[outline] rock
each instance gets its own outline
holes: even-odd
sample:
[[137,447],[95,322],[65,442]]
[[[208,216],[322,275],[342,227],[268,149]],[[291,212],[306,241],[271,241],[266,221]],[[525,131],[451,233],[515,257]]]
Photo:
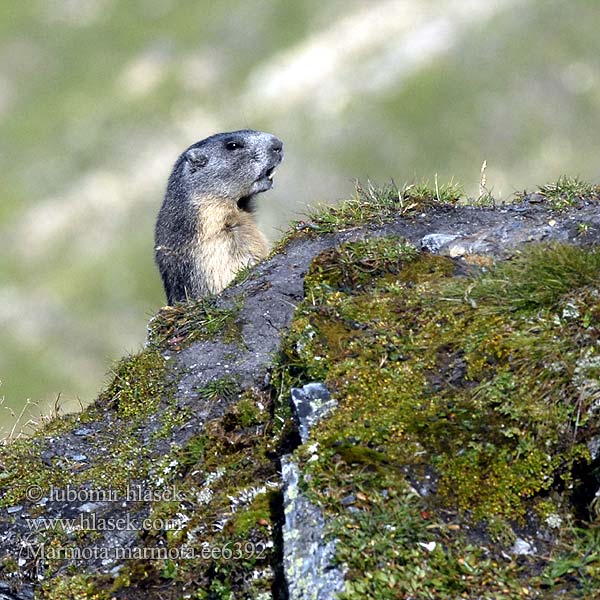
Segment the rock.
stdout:
[[294,415],[297,422],[301,439],[304,444],[307,441],[310,430],[318,421],[329,413],[337,406],[337,402],[331,399],[330,393],[322,383],[308,383],[301,388],[291,388],[291,394],[292,402],[294,409]]
[[541,203],[545,201],[546,199],[544,195],[537,193],[532,193],[527,196],[527,201],[530,203]]
[[[309,501],[299,487],[300,469],[290,454],[281,458],[285,521],[283,525],[284,550],[283,555],[284,568],[290,600],[324,600],[332,598],[334,594],[343,590],[344,582],[342,571],[333,566],[336,540],[325,541],[325,520],[320,509]],[[310,430],[318,421],[334,409],[337,404],[326,387],[321,383],[314,382],[305,385],[301,388],[292,388],[291,395],[294,414],[302,442],[306,443],[309,439]]]
[[[345,244],[395,236],[436,253],[464,259],[442,263],[463,271],[463,262],[485,267],[509,257],[532,242],[555,241],[586,245],[600,242],[600,214],[594,201],[556,212],[530,198],[530,202],[494,209],[478,209],[461,206],[436,206],[418,211],[418,215],[394,215],[321,233],[321,226],[294,234],[283,250],[257,265],[247,278],[211,300],[205,313],[200,302],[170,309],[181,329],[199,335],[185,344],[148,344],[144,352],[122,361],[126,373],[77,420],[59,418],[27,440],[1,448],[0,498],[6,510],[0,511],[0,556],[9,557],[0,570],[0,596],[16,600],[47,596],[55,588],[60,597],[76,597],[83,588],[89,596],[107,591],[122,599],[138,598],[141,587],[146,598],[185,597],[193,586],[244,599],[272,593],[277,598],[329,598],[344,588],[344,571],[333,559],[343,546],[325,537],[331,514],[308,501],[298,484],[311,484],[287,453],[290,447],[289,423],[269,404],[279,388],[274,361],[285,355],[285,337],[294,326],[294,311],[303,300],[305,275],[326,252],[334,252]],[[166,541],[176,550],[189,543],[219,551],[211,536],[217,530],[228,541],[235,530],[255,545],[258,538],[269,553],[266,558],[219,563],[211,559],[187,559],[183,570],[177,558],[165,561],[115,559],[114,563],[92,558],[62,560],[50,564],[32,559],[26,566],[12,561],[29,542],[35,550],[43,542],[62,546],[65,536],[50,530],[39,535],[30,529],[26,514],[40,515],[40,508],[24,491],[33,484],[42,492],[45,517],[74,517],[91,511],[106,519],[146,518],[156,508],[187,526],[180,530],[95,532],[77,537],[77,546],[84,550],[166,548]],[[399,435],[390,422],[378,432],[375,408],[353,432],[338,432],[348,454],[349,485],[339,493],[339,515],[369,517],[372,500],[378,495],[394,506],[399,494],[392,483],[361,500],[352,480],[354,464],[365,470],[394,468],[399,480],[412,482],[419,491],[417,523],[457,527],[461,517],[456,514],[433,515],[426,502],[437,502],[436,478],[429,476],[426,449],[417,444],[405,449],[424,461],[418,472],[402,474],[401,458],[379,452],[378,443]],[[138,502],[108,501],[100,506],[80,498],[59,500],[48,491],[74,484],[76,490],[110,490],[113,483],[127,484],[135,479],[161,490],[169,483],[187,481],[189,495],[181,502]],[[291,390],[294,418],[302,443],[311,444],[310,428],[337,406],[325,384],[314,382]],[[452,349],[442,348],[432,355],[427,374],[432,389],[470,386],[460,356],[445,366],[439,360]],[[551,543],[528,531],[520,532],[512,553],[533,560],[551,553]],[[431,529],[423,536],[410,537],[410,548],[442,558],[433,540],[454,560],[451,547]],[[420,330],[419,313],[405,314],[401,301],[393,306],[401,322],[390,324],[400,341]],[[448,404],[442,413],[428,415],[440,430],[470,418],[465,406]],[[381,372],[407,368],[407,352],[392,364],[393,348],[374,355]],[[494,424],[472,422],[474,441],[484,444]],[[587,446],[595,461],[600,454],[598,431],[591,431]],[[348,346],[364,329],[345,322]],[[342,347],[343,359],[360,360],[360,348]],[[320,456],[317,441],[305,449],[308,462]],[[378,263],[369,260],[360,265],[366,280]],[[590,223],[587,236],[576,235],[576,222]],[[415,285],[402,290],[411,295],[423,286],[418,272]],[[501,435],[516,440],[522,432],[515,426]],[[394,559],[376,568],[393,575]],[[577,324],[587,313],[582,308],[581,313],[563,321]],[[489,368],[495,362],[490,325]],[[559,584],[576,586],[578,575],[569,574],[573,581]],[[316,317],[326,318],[328,307],[324,305]],[[462,297],[447,297],[444,302],[464,302]],[[218,331],[205,336],[208,322]],[[403,286],[391,271],[392,286]],[[223,467],[228,453],[236,458]],[[143,368],[143,355],[153,359]],[[530,572],[546,568],[538,562]],[[366,313],[370,295],[364,294]],[[212,504],[220,496],[226,504]],[[252,587],[263,577],[262,588]],[[465,315],[476,307],[465,305]],[[272,431],[284,431],[280,440]],[[223,320],[228,328],[216,327]]]
[[83,426],[73,431],[73,434],[77,436],[86,436],[90,435],[94,433],[94,430],[91,428]]
[[587,444],[590,454],[592,461],[594,461],[600,457],[600,436],[596,436],[588,441]]
[[533,555],[536,551],[535,547],[529,542],[521,538],[517,538],[513,545],[510,552],[514,555]]
[[433,234],[428,234],[423,237],[420,242],[421,248],[426,249],[432,252],[438,252],[442,247],[455,240],[460,235],[454,234],[432,233]]
[[284,561],[284,569],[290,600],[329,600],[344,589],[344,573],[338,568],[333,566],[336,542],[332,541],[324,542],[325,522],[322,512],[307,500],[299,488],[300,472],[296,463],[287,456],[282,458],[282,477],[284,484],[284,502],[285,524],[283,528]]

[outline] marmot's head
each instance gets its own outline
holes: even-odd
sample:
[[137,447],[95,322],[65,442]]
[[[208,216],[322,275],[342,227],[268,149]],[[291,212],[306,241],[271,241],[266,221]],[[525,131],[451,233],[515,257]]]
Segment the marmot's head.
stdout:
[[242,130],[214,135],[192,145],[180,156],[175,165],[169,181],[169,191],[173,185],[180,189],[184,187],[190,199],[208,196],[233,200],[242,210],[250,210],[252,197],[273,187],[273,172],[283,157],[283,143],[271,134],[250,130]]

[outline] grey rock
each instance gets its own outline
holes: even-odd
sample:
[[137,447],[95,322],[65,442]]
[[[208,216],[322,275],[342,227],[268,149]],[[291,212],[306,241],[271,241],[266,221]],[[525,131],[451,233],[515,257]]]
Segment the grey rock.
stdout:
[[458,234],[431,233],[433,234],[428,234],[423,237],[420,242],[421,248],[429,250],[431,252],[438,252],[442,247],[451,242],[455,240],[458,236]]
[[102,503],[90,502],[86,502],[78,508],[79,513],[80,512],[91,513],[96,511],[102,507],[103,505]]
[[600,436],[592,438],[587,444],[590,454],[592,462],[597,459],[600,455]]
[[94,433],[94,430],[88,427],[82,427],[73,431],[73,434],[77,436],[86,436],[91,434]]
[[340,499],[340,503],[345,506],[349,506],[355,503],[357,499],[356,495],[354,494],[350,494]]
[[304,444],[307,441],[311,428],[321,419],[328,414],[337,406],[337,402],[331,398],[330,391],[321,383],[314,382],[305,385],[301,388],[292,388],[291,393],[294,414],[298,427],[301,439]]
[[475,254],[488,254],[493,253],[496,249],[495,243],[484,236],[469,236],[467,237],[457,239],[440,249],[440,253],[455,258]]
[[325,541],[325,520],[320,509],[309,502],[299,489],[300,472],[298,467],[289,456],[284,456],[281,461],[284,486],[284,501],[285,523],[283,527],[284,569],[290,600],[329,600],[344,589],[344,572],[333,565],[336,540]]
[[527,196],[527,198],[528,202],[533,203],[541,203],[545,201],[547,199],[542,194],[536,193],[532,193]]
[[[336,540],[325,540],[325,520],[320,509],[309,501],[298,486],[301,475],[299,468],[289,454],[281,458],[285,521],[283,528],[283,555],[284,569],[290,598],[300,600],[318,600],[332,598],[334,593],[341,591],[344,586],[344,576],[341,570],[333,566]],[[321,419],[333,410],[337,404],[331,397],[329,390],[321,383],[313,382],[299,388],[292,388],[291,395],[294,414],[302,442],[308,441],[311,428]]]
[[535,553],[535,547],[529,542],[521,538],[517,538],[513,545],[510,552],[514,555],[531,555]]

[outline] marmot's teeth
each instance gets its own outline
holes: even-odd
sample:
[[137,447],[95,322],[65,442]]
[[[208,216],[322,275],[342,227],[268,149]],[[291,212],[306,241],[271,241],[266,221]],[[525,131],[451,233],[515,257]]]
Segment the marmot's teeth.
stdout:
[[274,176],[274,172],[273,172],[271,173],[266,177],[270,180],[271,181],[272,181]]

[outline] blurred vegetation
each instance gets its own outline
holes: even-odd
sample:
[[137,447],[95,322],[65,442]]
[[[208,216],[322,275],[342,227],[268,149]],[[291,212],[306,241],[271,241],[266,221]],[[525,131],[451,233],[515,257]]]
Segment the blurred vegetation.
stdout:
[[[594,0],[567,3],[556,0],[498,0],[492,3],[455,2],[447,5],[427,0],[265,2],[261,0],[27,0],[5,3],[0,14],[0,230],[4,250],[0,255],[0,394],[6,407],[18,413],[28,397],[44,413],[60,393],[66,409],[93,398],[114,359],[143,345],[146,320],[165,302],[152,257],[154,220],[171,165],[183,147],[216,131],[250,127],[274,132],[286,142],[286,160],[276,178],[276,189],[260,200],[260,220],[273,241],[307,203],[333,202],[350,195],[355,178],[412,183],[433,176],[462,183],[467,194],[476,195],[481,164],[487,159],[487,187],[497,199],[556,180],[563,173],[597,182],[597,141],[600,137],[600,41],[597,34],[600,5]],[[0,425],[14,422],[8,410],[0,414]]]

